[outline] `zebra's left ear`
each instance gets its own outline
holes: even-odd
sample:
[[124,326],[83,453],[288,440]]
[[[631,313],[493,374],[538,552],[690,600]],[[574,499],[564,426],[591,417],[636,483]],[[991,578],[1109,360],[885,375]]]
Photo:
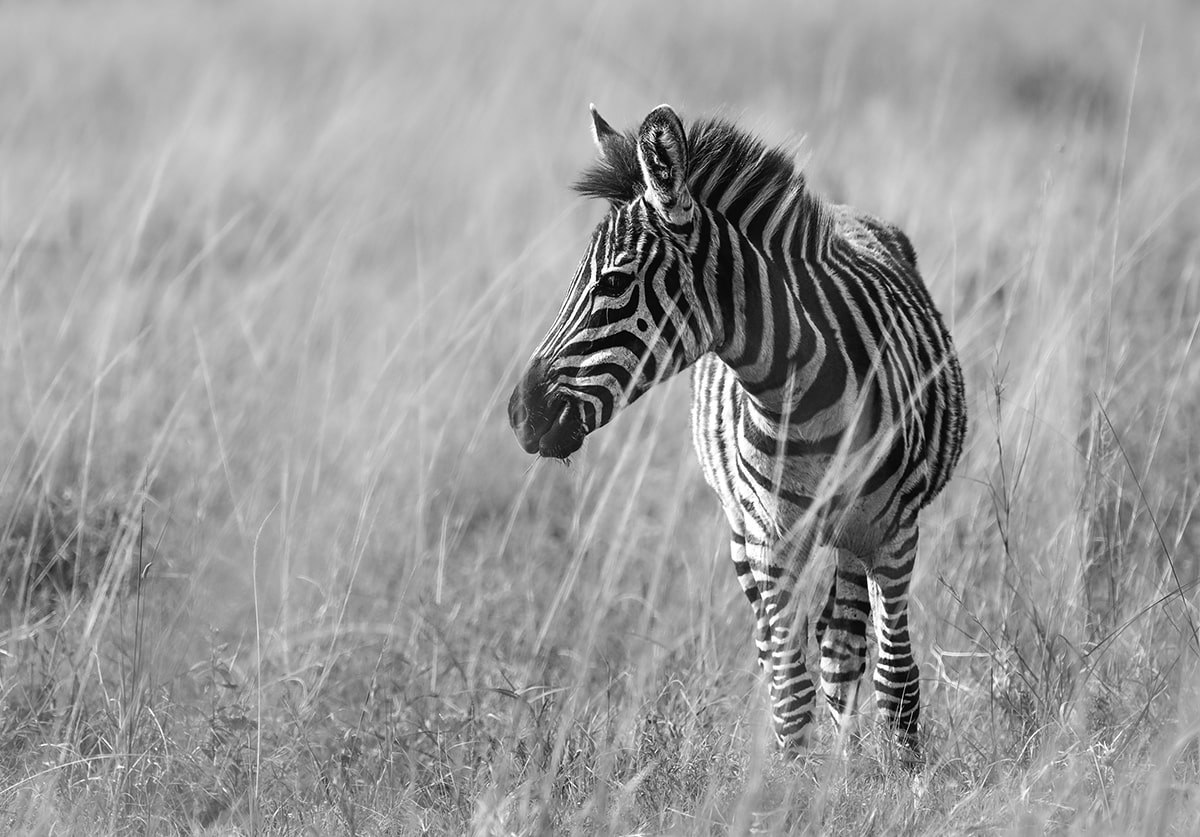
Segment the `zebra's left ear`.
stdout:
[[598,112],[594,104],[590,104],[589,107],[592,118],[592,127],[593,139],[600,156],[607,161],[611,162],[620,158],[620,152],[622,145],[628,141],[610,125]]
[[638,132],[638,157],[646,187],[646,199],[672,224],[684,224],[691,219],[694,206],[687,184],[688,149],[682,121],[670,106],[663,104],[648,114]]

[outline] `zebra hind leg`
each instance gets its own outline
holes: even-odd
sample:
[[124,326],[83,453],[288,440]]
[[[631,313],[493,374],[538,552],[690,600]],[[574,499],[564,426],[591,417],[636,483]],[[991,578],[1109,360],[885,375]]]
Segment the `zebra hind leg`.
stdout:
[[870,611],[865,568],[857,557],[840,550],[828,600],[817,627],[817,637],[821,652],[821,686],[838,731],[844,735],[851,733],[851,724],[857,709],[858,690],[865,667],[866,651],[866,624]]

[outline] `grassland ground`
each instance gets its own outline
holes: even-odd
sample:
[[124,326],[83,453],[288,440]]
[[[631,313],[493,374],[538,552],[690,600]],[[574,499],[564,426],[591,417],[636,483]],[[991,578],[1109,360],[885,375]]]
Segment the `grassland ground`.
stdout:
[[[765,8],[694,2],[685,11],[641,4],[474,4],[183,3],[0,4],[0,832],[29,834],[786,833],[1195,833],[1199,831],[1197,546],[1200,284],[1200,9],[1193,3],[938,4]],[[815,189],[903,226],[957,342],[967,377],[973,427],[956,478],[924,519],[913,616],[931,764],[916,780],[891,766],[866,707],[863,745],[845,756],[825,723],[811,754],[791,763],[770,751],[764,688],[754,670],[750,617],[728,564],[721,514],[688,450],[686,379],[668,382],[587,443],[568,468],[522,455],[502,410],[517,371],[551,318],[598,212],[565,189],[590,156],[588,102],[624,126],[665,100],[689,117],[721,111],[773,141],[797,145]]]

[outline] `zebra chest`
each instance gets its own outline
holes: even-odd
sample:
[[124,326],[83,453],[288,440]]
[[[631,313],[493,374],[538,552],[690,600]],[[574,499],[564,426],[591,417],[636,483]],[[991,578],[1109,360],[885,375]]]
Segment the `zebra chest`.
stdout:
[[818,452],[781,457],[768,457],[743,439],[737,448],[738,472],[743,476],[728,488],[743,513],[759,522],[764,535],[777,537],[781,542],[793,542],[811,535],[819,542],[861,554],[872,549],[884,536],[879,521],[882,497],[861,491],[867,477],[868,467],[855,454]]
[[764,440],[751,434],[739,433],[736,442],[735,454],[741,478],[735,488],[743,504],[755,506],[764,515],[785,525],[800,515],[811,512],[832,511],[844,503],[834,472],[836,456],[825,452],[794,453],[788,454],[772,450],[764,445]]
[[769,538],[802,529],[814,531],[823,542],[855,549],[876,539],[874,498],[862,496],[860,489],[870,472],[870,446],[855,436],[833,435],[815,444],[795,438],[779,438],[761,428],[748,409],[744,394],[724,365],[712,357],[697,363],[692,414],[693,439],[705,479],[718,495],[729,518]]
[[837,437],[812,445],[794,438],[787,440],[765,437],[744,418],[718,442],[732,466],[722,470],[727,482],[716,489],[731,513],[740,513],[756,521],[764,534],[789,540],[802,531],[814,534],[821,542],[857,551],[868,549],[881,537],[877,524],[879,497],[861,491],[873,468],[870,448],[855,447]]

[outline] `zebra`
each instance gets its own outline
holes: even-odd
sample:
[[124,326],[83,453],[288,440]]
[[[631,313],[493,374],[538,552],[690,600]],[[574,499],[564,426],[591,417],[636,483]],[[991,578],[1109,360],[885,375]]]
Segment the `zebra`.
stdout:
[[591,107],[593,138],[600,157],[574,184],[579,194],[608,201],[609,210],[594,232],[560,310],[513,391],[508,408],[510,423],[525,452],[564,460],[580,448],[584,439],[659,382],[690,366],[693,370],[692,436],[706,480],[721,500],[731,532],[731,555],[738,581],[753,609],[757,661],[768,677],[774,736],[780,748],[794,753],[805,745],[818,697],[807,666],[809,614],[799,590],[802,572],[817,546],[833,548],[835,575],[814,630],[820,653],[820,687],[838,730],[848,731],[866,664],[868,619],[878,644],[873,684],[880,717],[911,763],[919,761],[919,668],[913,658],[908,627],[909,584],[917,551],[918,513],[944,488],[960,456],[967,422],[962,375],[950,335],[919,274],[913,245],[899,228],[814,195],[790,156],[719,118],[698,119],[687,129],[669,104],[650,111],[636,131],[618,132]]

